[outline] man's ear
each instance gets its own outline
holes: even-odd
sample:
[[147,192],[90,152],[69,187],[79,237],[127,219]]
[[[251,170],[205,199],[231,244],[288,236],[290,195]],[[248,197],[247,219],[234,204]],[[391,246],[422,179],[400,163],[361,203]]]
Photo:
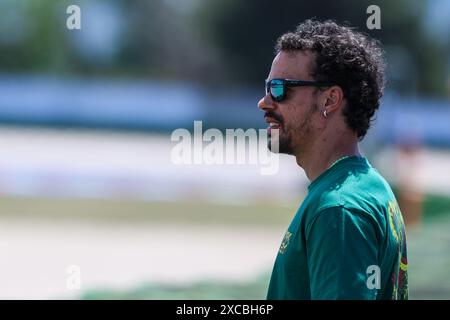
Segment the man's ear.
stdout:
[[336,111],[343,105],[344,95],[343,91],[340,86],[335,85],[323,91],[323,107],[327,114],[330,114]]

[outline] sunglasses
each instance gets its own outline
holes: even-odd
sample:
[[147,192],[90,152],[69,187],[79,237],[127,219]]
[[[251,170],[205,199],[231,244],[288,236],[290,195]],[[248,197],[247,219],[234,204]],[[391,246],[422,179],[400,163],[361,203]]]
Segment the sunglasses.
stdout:
[[266,80],[265,85],[266,96],[270,92],[271,97],[274,101],[279,102],[286,98],[286,87],[304,86],[325,87],[330,86],[333,84],[326,82],[306,81],[302,80],[282,79],[273,79],[269,80]]

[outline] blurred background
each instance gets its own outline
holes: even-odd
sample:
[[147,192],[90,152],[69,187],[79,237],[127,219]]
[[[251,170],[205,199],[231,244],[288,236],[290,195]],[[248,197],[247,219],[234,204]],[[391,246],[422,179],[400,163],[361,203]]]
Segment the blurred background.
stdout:
[[[331,19],[356,27],[381,41],[387,57],[387,89],[373,127],[361,145],[363,152],[394,187],[407,225],[410,297],[414,299],[450,299],[450,0],[376,1],[369,0],[317,1],[223,0],[69,0],[0,0],[0,298],[15,299],[264,299],[270,274],[280,242],[291,219],[305,194],[308,183],[304,173],[291,157],[281,155],[279,173],[263,177],[257,165],[174,165],[171,160],[171,133],[178,127],[193,131],[193,120],[202,120],[204,128],[262,128],[266,126],[256,103],[264,93],[263,82],[271,66],[276,38],[306,18]],[[381,30],[368,30],[366,8],[374,3],[381,8]],[[66,29],[67,7],[74,4],[81,8],[81,30]]]

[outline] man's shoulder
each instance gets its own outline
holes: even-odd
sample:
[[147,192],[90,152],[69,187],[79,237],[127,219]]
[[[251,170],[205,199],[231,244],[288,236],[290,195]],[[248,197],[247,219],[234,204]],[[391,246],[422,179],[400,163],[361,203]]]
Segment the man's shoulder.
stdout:
[[371,202],[388,202],[393,196],[392,190],[387,182],[381,174],[374,167],[370,167],[365,170],[345,171],[322,184],[308,195],[309,204],[316,205],[315,211],[320,211],[329,207],[340,206],[351,208],[358,208],[362,203]]
[[318,188],[308,195],[308,200],[304,207],[304,218],[307,224],[315,219],[317,215],[321,214],[325,211],[331,211],[340,209],[366,216],[370,219],[374,219],[382,223],[385,219],[385,214],[390,201],[395,200],[395,197],[389,185],[376,169],[371,167],[363,172],[352,173],[348,173],[344,176],[337,177]]

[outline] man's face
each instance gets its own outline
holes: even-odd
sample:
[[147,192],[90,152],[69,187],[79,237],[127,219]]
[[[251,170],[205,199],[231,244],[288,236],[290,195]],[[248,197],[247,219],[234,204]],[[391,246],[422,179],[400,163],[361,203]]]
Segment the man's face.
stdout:
[[[315,138],[321,122],[320,112],[318,109],[316,88],[312,87],[287,87],[285,99],[278,103],[272,99],[269,93],[260,100],[258,104],[259,108],[265,111],[265,118],[266,122],[270,123],[269,132],[269,138],[271,129],[279,129],[279,152],[296,155],[305,151]],[[308,51],[287,52],[281,51],[274,59],[270,72],[267,79],[269,80],[279,78],[285,79],[306,80],[313,80],[310,74],[311,66],[313,65],[314,57],[312,53]],[[271,143],[269,139],[269,149],[271,149]]]

